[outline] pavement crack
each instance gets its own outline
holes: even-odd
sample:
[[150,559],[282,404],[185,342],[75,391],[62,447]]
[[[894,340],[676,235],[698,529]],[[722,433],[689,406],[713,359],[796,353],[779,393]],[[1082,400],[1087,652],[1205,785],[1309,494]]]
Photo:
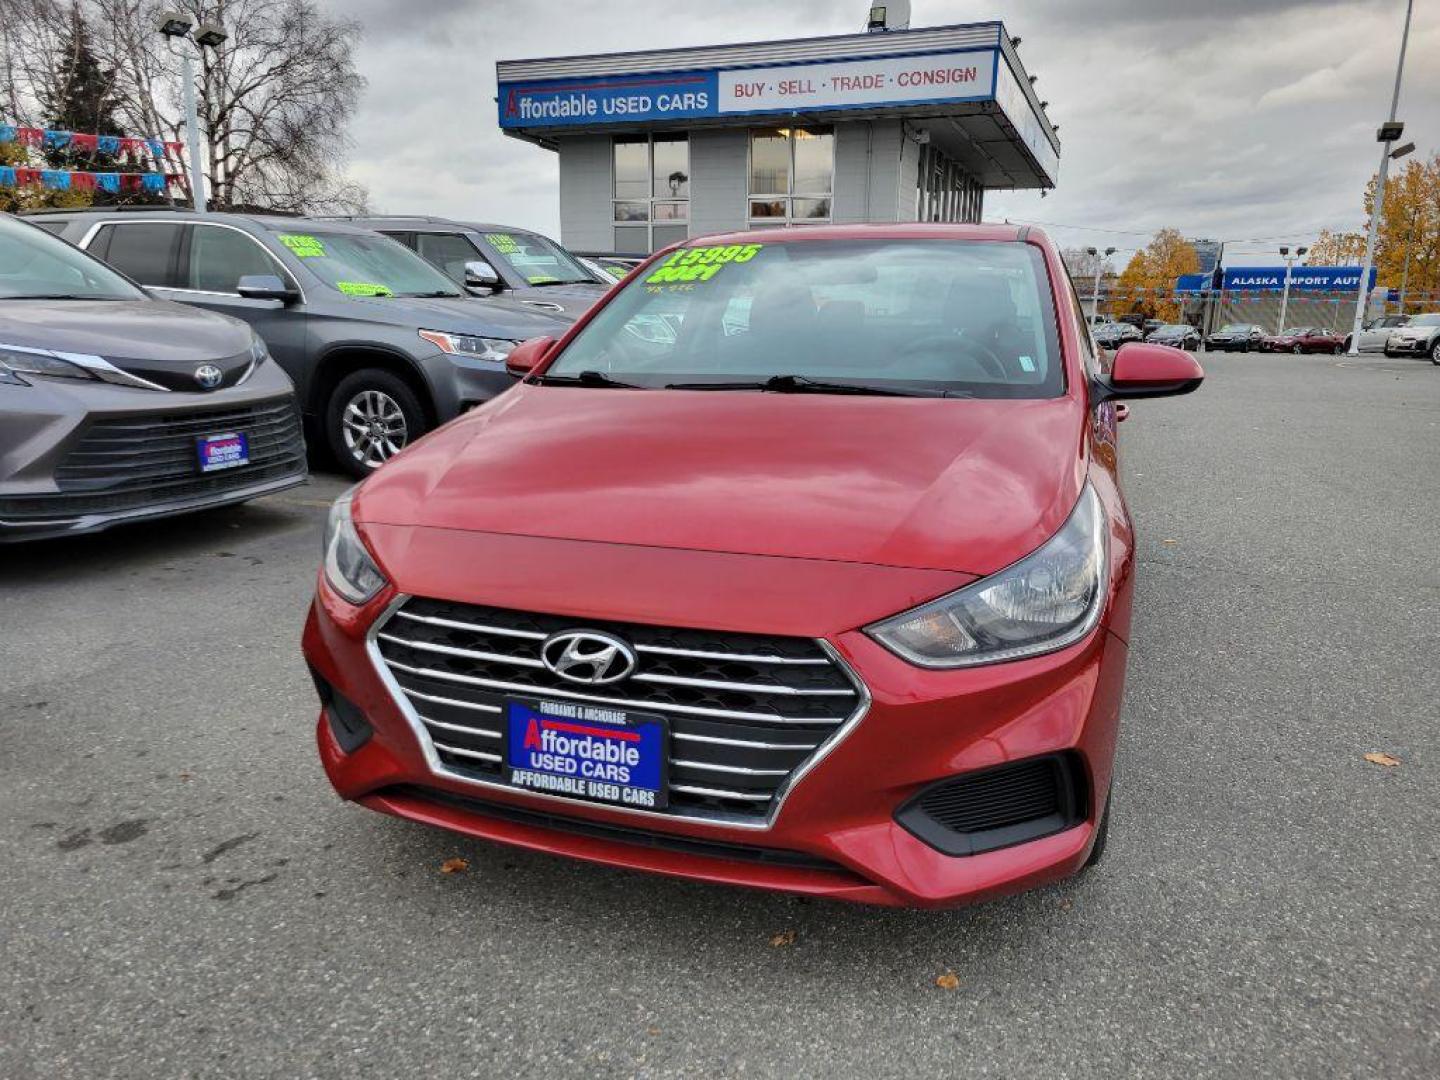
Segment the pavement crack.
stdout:
[[221,856],[245,843],[257,838],[260,834],[258,831],[253,833],[240,835],[226,840],[201,856],[202,863],[207,864],[211,863]]
[[278,872],[273,872],[259,878],[250,880],[243,880],[230,888],[221,889],[212,895],[214,899],[225,901],[233,899],[241,892],[247,888],[272,882],[278,878]]

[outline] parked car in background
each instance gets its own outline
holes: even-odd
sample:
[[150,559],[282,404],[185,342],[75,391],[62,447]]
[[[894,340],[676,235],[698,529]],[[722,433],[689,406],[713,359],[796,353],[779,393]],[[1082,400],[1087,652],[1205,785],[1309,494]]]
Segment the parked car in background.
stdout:
[[1123,321],[1117,321],[1096,326],[1093,331],[1093,337],[1097,344],[1108,349],[1115,349],[1128,342],[1143,340],[1143,335],[1140,329],[1131,323]]
[[1261,350],[1270,352],[1309,353],[1321,353],[1338,354],[1344,351],[1345,340],[1337,333],[1314,327],[1290,327],[1278,334],[1262,337]]
[[[1363,324],[1356,351],[1363,353],[1367,352],[1382,353],[1392,331],[1409,323],[1411,317],[1401,314],[1383,316]],[[1344,339],[1344,350],[1348,352],[1352,335],[1347,333]]]
[[1392,330],[1386,342],[1384,352],[1387,357],[1416,356],[1427,358],[1440,366],[1440,312],[1413,315],[1406,326]]
[[598,266],[618,279],[625,276],[644,261],[647,256],[613,253],[591,252],[576,253],[578,257]]
[[1144,338],[1148,342],[1189,350],[1199,349],[1202,343],[1202,336],[1198,329],[1188,324],[1163,324]]
[[124,522],[159,517],[249,500],[302,483],[306,476],[305,447],[292,382],[268,354],[264,343],[244,322],[154,298],[106,265],[30,224],[0,214],[0,540],[34,539],[94,531]]
[[1235,351],[1248,352],[1258,349],[1265,335],[1263,329],[1257,325],[1245,323],[1234,323],[1224,325],[1218,330],[1210,334],[1204,343],[1208,351]]
[[540,234],[500,225],[459,222],[442,218],[419,216],[390,215],[343,218],[354,225],[378,231],[410,247],[459,285],[491,295],[503,296],[573,320],[585,312],[613,282],[603,280],[557,243]]
[[[561,340],[537,339],[511,353],[510,367],[529,374],[510,394],[449,426],[336,501],[303,642],[320,697],[316,735],[322,765],[340,796],[391,814],[530,849],[679,876],[891,905],[945,906],[1035,887],[1095,864],[1104,849],[1136,568],[1132,523],[1117,473],[1115,399],[1189,393],[1204,377],[1193,356],[1171,349],[1131,343],[1100,373],[1056,247],[1037,228],[912,224],[760,231],[695,239],[608,294],[595,316]],[[916,282],[947,303],[916,302]],[[680,334],[651,335],[660,321],[678,323]]]
[[358,477],[378,466],[424,432],[509,388],[503,359],[519,340],[563,332],[571,320],[512,301],[473,297],[401,243],[340,221],[148,209],[47,212],[42,220],[49,229],[63,221],[59,235],[108,262],[159,296],[243,319],[253,327],[291,378],[317,441],[328,446],[342,467]]
[[1108,314],[1096,314],[1089,317],[1089,321],[1092,326],[1098,326],[1104,324],[1109,324],[1115,321],[1113,316]]

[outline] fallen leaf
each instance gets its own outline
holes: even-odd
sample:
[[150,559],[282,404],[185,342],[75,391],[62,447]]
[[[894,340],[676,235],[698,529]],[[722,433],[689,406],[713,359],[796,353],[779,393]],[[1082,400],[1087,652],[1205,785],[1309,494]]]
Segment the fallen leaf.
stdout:
[[936,978],[935,983],[939,988],[949,991],[957,990],[961,982],[956,975],[951,971],[947,971]]
[[794,944],[797,935],[795,930],[789,929],[777,933],[771,936],[768,943],[772,947],[786,947]]
[[1167,538],[1161,540],[1162,544],[1169,545],[1173,545],[1178,543],[1178,540],[1174,539]]
[[178,774],[178,778],[182,781],[190,781],[193,777],[193,773],[186,771],[182,771]]
[[661,1030],[655,1027],[651,1027],[647,1029],[648,1035],[653,1036],[657,1036],[661,1034]]
[[1386,767],[1395,767],[1402,763],[1400,758],[1386,752],[1371,752],[1364,755],[1364,759],[1368,762]]
[[467,860],[463,858],[455,857],[445,860],[440,867],[440,872],[447,875],[462,872],[468,869],[469,864]]

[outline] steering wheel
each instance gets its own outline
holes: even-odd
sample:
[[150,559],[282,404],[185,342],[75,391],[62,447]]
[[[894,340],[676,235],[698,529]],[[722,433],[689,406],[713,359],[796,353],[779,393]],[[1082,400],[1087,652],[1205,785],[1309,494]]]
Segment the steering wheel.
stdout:
[[987,373],[1003,381],[1008,378],[1005,367],[999,356],[987,346],[976,340],[940,333],[934,333],[921,338],[909,345],[911,351],[924,353],[929,352],[951,354],[958,348],[972,355]]

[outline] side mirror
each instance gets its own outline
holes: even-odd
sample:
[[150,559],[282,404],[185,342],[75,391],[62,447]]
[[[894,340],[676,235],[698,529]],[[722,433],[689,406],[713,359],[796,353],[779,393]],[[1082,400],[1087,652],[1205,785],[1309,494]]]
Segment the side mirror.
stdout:
[[1166,346],[1144,343],[1127,343],[1118,350],[1109,377],[1099,376],[1091,379],[1091,404],[1117,399],[1132,399],[1179,395],[1189,393],[1198,388],[1204,377],[1203,369],[1190,353]]
[[238,281],[236,291],[242,298],[261,300],[274,300],[286,304],[292,303],[299,299],[299,292],[289,287],[278,275],[264,274],[262,275],[244,275]]
[[522,378],[532,372],[541,362],[556,342],[556,338],[549,336],[527,339],[518,345],[507,356],[505,366],[508,373],[518,378]]
[[492,290],[499,289],[501,282],[499,276],[491,264],[484,260],[472,260],[466,262],[464,266],[464,285],[469,288],[486,288]]

